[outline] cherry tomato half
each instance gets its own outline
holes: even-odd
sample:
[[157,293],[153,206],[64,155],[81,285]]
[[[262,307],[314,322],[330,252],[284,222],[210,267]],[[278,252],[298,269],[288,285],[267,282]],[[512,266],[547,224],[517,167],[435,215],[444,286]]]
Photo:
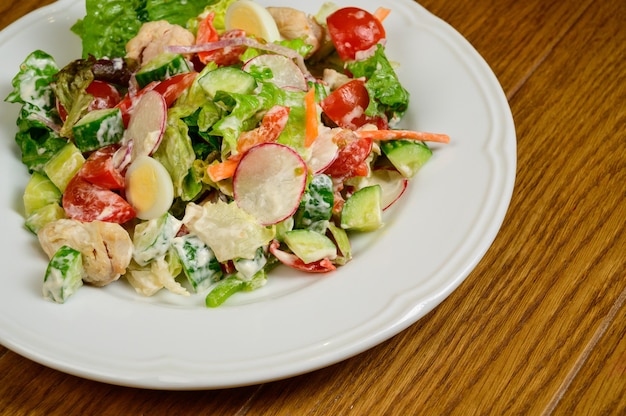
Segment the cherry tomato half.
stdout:
[[366,116],[365,111],[368,106],[370,101],[369,94],[365,86],[365,82],[359,79],[355,79],[339,87],[320,102],[320,105],[324,112],[337,126],[354,130],[368,123],[376,125],[380,129],[386,129],[387,125],[386,121],[379,117]]
[[91,153],[83,165],[80,169],[79,174],[86,180],[91,183],[102,187],[106,189],[115,190],[119,190],[124,189],[125,185],[124,176],[114,167],[113,160],[113,156],[119,146],[112,145],[97,150]]
[[373,15],[367,11],[356,7],[346,7],[336,11],[327,18],[328,33],[341,59],[345,61],[355,60],[357,52],[368,50],[387,37],[382,23]]
[[[245,32],[238,29],[229,30],[220,36],[212,23],[215,17],[215,13],[211,12],[200,22],[197,33],[195,44],[202,44],[214,42],[223,39],[231,39],[239,37],[245,37]],[[197,55],[198,60],[203,64],[214,62],[219,66],[228,66],[236,64],[240,62],[240,57],[246,50],[247,46],[233,46],[207,52],[199,52]]]
[[175,75],[162,81],[154,81],[150,83],[133,95],[127,94],[116,106],[121,109],[125,126],[128,126],[130,115],[136,103],[142,95],[151,90],[158,92],[164,97],[168,109],[176,100],[193,82],[197,76],[197,72],[188,72]]
[[[116,106],[121,100],[121,96],[118,90],[112,85],[106,82],[98,80],[93,80],[85,91],[94,97],[87,110],[91,111],[99,109],[112,108]],[[62,121],[66,121],[67,113],[66,109],[57,101],[57,109]]]
[[[324,173],[333,177],[344,180],[351,177],[360,176],[366,176],[368,173],[368,168],[366,160],[372,150],[373,141],[368,138],[349,138],[343,143],[338,143],[340,147],[336,158],[331,165],[324,170]],[[355,133],[349,132],[353,135]]]
[[122,224],[134,218],[136,214],[134,210],[127,201],[123,199],[120,195],[112,191],[93,184],[84,179],[80,174],[76,174],[69,182],[63,195],[62,202],[63,207],[68,217],[79,221],[88,222],[97,220]]

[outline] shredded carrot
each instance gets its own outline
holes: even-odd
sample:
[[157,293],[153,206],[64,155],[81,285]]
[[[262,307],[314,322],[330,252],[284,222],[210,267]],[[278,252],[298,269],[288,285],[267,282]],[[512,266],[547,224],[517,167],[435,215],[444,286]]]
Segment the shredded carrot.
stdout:
[[207,172],[211,180],[215,182],[230,178],[233,176],[238,165],[240,158],[229,158],[222,162],[212,164],[207,167]]
[[305,128],[305,147],[310,147],[319,134],[318,127],[318,117],[316,104],[315,99],[315,89],[316,88],[312,87],[305,96],[305,117],[306,121]]
[[374,13],[373,14],[381,23],[386,19],[389,14],[390,14],[391,10],[383,7],[378,7]]
[[403,139],[434,142],[445,143],[449,143],[450,139],[448,135],[437,133],[419,132],[408,130],[360,130],[355,133],[361,138],[370,138],[373,140],[379,140],[379,141]]

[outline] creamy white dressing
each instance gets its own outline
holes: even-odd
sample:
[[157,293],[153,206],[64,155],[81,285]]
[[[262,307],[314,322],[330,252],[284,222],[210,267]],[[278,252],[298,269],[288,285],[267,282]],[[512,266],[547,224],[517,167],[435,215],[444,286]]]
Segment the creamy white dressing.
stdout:
[[119,118],[111,116],[112,117],[106,117],[101,123],[95,135],[98,145],[98,147],[103,147],[107,145],[111,144],[117,141],[117,138],[121,137],[124,131],[123,126],[124,125],[119,122]]
[[82,281],[81,276],[70,275],[72,267],[72,262],[77,260],[74,253],[69,252],[65,255],[55,255],[47,270],[42,289],[44,298],[51,300],[58,303],[62,303],[74,293],[78,288],[82,286]]
[[234,263],[236,269],[245,280],[249,280],[266,265],[267,261],[266,257],[257,253],[257,256],[253,259],[237,259]]
[[135,229],[133,257],[136,262],[140,265],[145,266],[151,261],[165,255],[182,224],[178,219],[166,213],[167,217],[165,220],[161,218],[139,224],[143,226],[141,229]]

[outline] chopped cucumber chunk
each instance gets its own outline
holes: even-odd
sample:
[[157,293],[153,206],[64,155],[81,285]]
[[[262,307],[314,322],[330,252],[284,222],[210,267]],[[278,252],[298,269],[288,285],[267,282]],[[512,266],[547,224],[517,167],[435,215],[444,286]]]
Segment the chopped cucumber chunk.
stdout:
[[49,262],[44,279],[43,288],[43,296],[46,298],[58,303],[63,303],[82,286],[83,282],[84,271],[81,253],[71,247],[64,245],[58,249]]
[[289,249],[306,264],[318,261],[326,258],[332,260],[337,257],[337,248],[331,239],[315,231],[302,229],[286,232],[285,238],[285,242]]
[[73,143],[69,143],[63,147],[48,161],[44,167],[44,172],[48,177],[61,192],[64,192],[69,182],[86,161],[79,149]]
[[201,239],[192,234],[174,238],[172,244],[182,264],[186,277],[196,293],[206,290],[212,283],[220,279],[222,275],[222,269],[213,252]]
[[425,143],[417,141],[404,139],[382,142],[380,146],[383,152],[392,164],[404,177],[409,178],[413,177],[425,163],[429,160],[432,155],[432,151]]
[[372,231],[382,226],[382,193],[380,185],[372,185],[358,190],[347,199],[343,207],[341,215],[341,228],[349,230],[360,231]]
[[294,216],[295,224],[295,228],[309,228],[315,223],[321,221],[327,221],[331,219],[334,200],[333,184],[331,178],[327,175],[321,174],[313,176],[302,198],[299,206]]
[[66,218],[65,212],[61,206],[57,203],[52,203],[34,211],[26,218],[25,223],[26,228],[35,234],[48,223],[61,219]]
[[76,146],[83,152],[87,152],[95,150],[108,145],[117,143],[122,139],[124,131],[124,125],[121,110],[118,108],[106,108],[92,111],[88,113],[75,124],[72,129]]
[[167,52],[160,54],[148,62],[135,74],[139,87],[142,88],[154,81],[161,81],[178,74],[190,72],[189,66],[186,60],[182,55],[173,53]]
[[250,279],[258,272],[266,266],[267,262],[267,258],[264,251],[262,247],[258,248],[255,257],[252,259],[239,258],[234,260],[233,261],[235,269],[241,274],[244,280]]
[[223,91],[228,93],[251,94],[257,86],[255,78],[251,75],[240,69],[232,67],[221,67],[207,73],[197,80],[200,85],[211,98],[214,98],[218,91]]
[[61,192],[51,180],[44,175],[34,171],[25,189],[23,197],[25,216],[28,217],[40,208],[54,203],[59,204],[62,196]]

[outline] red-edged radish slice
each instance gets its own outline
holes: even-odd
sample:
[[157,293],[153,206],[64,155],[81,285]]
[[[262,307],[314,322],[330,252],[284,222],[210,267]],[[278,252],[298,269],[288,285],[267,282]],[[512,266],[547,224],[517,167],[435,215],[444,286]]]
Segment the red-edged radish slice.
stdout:
[[309,169],[316,174],[324,171],[336,158],[339,150],[338,146],[333,139],[335,132],[330,129],[325,129],[313,142],[310,147],[310,155],[307,162]]
[[135,209],[137,217],[144,220],[148,220],[160,217],[168,211],[172,204],[174,197],[173,183],[169,174],[163,165],[154,158],[144,155],[139,155],[132,163],[129,167],[126,173],[125,180],[126,198],[130,205]]
[[307,90],[307,84],[303,72],[291,59],[281,55],[265,54],[252,58],[245,63],[243,67],[243,71],[250,72],[256,67],[260,70],[267,69],[271,70],[273,77],[268,80],[281,88],[292,90],[303,91]]
[[277,223],[294,214],[298,207],[306,185],[307,173],[306,165],[302,158],[290,147],[276,143],[264,143],[255,146],[248,150],[241,158],[233,177],[233,187],[234,199],[239,207],[258,219],[261,224],[268,225]]
[[132,159],[132,145],[133,145],[132,141],[125,141],[116,151],[113,156],[113,163],[114,167],[120,171],[122,171],[131,163]]
[[384,210],[388,208],[400,198],[406,190],[408,183],[408,179],[401,174],[396,170],[392,168],[379,168],[372,171],[370,176],[364,177],[359,181],[358,189],[373,185],[380,185],[382,193],[382,202],[381,204]]
[[134,160],[141,155],[151,155],[158,148],[164,133],[167,115],[167,105],[163,96],[155,91],[149,91],[142,95],[132,113],[130,119],[128,128],[126,134],[125,140],[132,141],[131,159]]

